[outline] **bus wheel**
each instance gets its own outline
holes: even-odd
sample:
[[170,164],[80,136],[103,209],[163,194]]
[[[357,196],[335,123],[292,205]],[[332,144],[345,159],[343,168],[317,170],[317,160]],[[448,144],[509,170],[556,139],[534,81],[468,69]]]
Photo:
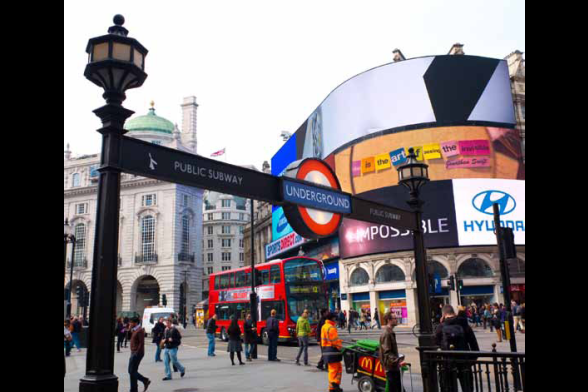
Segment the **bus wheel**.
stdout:
[[269,336],[266,330],[263,330],[262,333],[262,341],[264,345],[269,346]]
[[222,327],[221,334],[221,340],[225,342],[228,342],[229,340],[229,338],[227,333],[225,329],[223,328]]

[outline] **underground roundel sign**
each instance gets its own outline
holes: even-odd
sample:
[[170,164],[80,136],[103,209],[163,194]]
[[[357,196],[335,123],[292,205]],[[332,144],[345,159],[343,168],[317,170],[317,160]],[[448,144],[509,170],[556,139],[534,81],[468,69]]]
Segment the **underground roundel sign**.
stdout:
[[[341,187],[336,175],[328,165],[321,160],[311,158],[302,161],[294,177],[297,180],[314,183],[322,187],[316,188],[306,186],[284,179],[282,191],[284,199],[287,203],[284,207],[284,213],[289,223],[296,232],[303,237],[314,239],[330,236],[338,230],[342,220],[341,213],[351,213],[351,199],[336,192],[330,192],[324,187],[339,191]],[[311,205],[315,205],[321,209],[310,208]]]

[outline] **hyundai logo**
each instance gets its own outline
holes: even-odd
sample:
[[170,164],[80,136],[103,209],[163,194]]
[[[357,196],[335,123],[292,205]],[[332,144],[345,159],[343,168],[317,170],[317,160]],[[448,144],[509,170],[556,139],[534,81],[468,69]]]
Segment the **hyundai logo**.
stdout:
[[490,191],[485,191],[478,194],[473,198],[472,203],[475,209],[487,215],[493,215],[493,204],[498,204],[499,208],[499,215],[506,215],[516,209],[516,201],[512,196],[504,192],[495,190],[488,190]]

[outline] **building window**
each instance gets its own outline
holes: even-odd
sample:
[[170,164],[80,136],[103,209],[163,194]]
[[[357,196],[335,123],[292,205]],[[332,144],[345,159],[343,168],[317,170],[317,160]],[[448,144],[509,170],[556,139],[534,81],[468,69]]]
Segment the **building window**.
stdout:
[[240,213],[239,215],[239,219],[242,221],[245,221],[245,215],[244,213]]
[[244,253],[240,253],[240,261],[243,262],[244,262]]
[[231,218],[231,214],[229,213],[222,213],[222,220],[230,220]]
[[78,215],[88,214],[87,213],[88,207],[87,203],[82,203],[80,204],[76,204],[75,208],[77,216]]
[[142,205],[143,207],[150,206],[154,206],[158,203],[157,202],[156,194],[151,194],[147,195],[143,195],[142,198]]
[[182,218],[182,234],[181,253],[185,254],[189,254],[190,250],[190,225],[189,218],[186,214]]
[[74,173],[72,177],[72,187],[79,187],[80,185],[80,174],[78,173]]
[[230,247],[231,247],[231,239],[222,239],[222,246],[223,248]]
[[141,247],[143,259],[145,261],[153,261],[155,253],[155,220],[153,216],[145,216],[141,222]]
[[231,253],[227,252],[223,252],[222,255],[222,261],[231,261]]
[[385,265],[379,269],[376,275],[376,283],[401,282],[405,281],[406,277],[402,269],[395,265]]
[[231,202],[231,200],[223,199],[222,202],[222,208],[230,208]]
[[525,120],[525,105],[521,105],[521,107],[522,119]]
[[213,253],[208,253],[207,256],[207,261],[209,262],[213,262]]
[[84,262],[84,258],[86,250],[86,225],[82,223],[75,225],[75,230],[74,234],[76,239],[76,247],[74,255],[74,266],[83,266]]
[[459,268],[457,274],[459,278],[479,278],[492,277],[493,273],[491,269],[485,261],[481,259],[477,258],[472,258],[465,261]]
[[182,206],[184,207],[188,207],[190,204],[190,197],[187,195],[182,195]]
[[525,277],[525,262],[519,259],[515,259],[517,260],[509,260],[509,266],[510,276],[513,277]]
[[207,213],[208,217],[207,219],[210,221],[214,220],[214,215],[213,213],[209,213],[208,215]]
[[245,240],[241,239],[239,241],[239,246],[240,248],[244,248],[244,241]]
[[222,271],[230,271],[231,269],[231,267],[229,266],[222,266]]
[[239,226],[239,230],[240,234],[243,234],[244,232],[244,226]]
[[224,226],[223,224],[222,229],[222,234],[231,234],[231,227],[229,226]]
[[213,235],[213,228],[212,226],[208,226],[207,229],[208,236],[209,235]]
[[208,275],[209,275],[213,274],[214,270],[214,267],[208,267]]
[[367,285],[369,282],[369,278],[368,274],[364,269],[360,268],[357,268],[351,275],[350,282],[350,286],[356,286]]
[[211,239],[209,239],[208,242],[208,248],[211,249],[214,247],[214,241]]

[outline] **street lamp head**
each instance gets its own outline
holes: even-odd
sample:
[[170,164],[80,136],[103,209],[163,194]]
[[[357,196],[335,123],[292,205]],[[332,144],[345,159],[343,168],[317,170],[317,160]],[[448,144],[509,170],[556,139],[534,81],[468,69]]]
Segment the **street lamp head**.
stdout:
[[69,223],[67,218],[66,217],[64,224],[64,237],[69,237],[72,233],[72,228]]
[[108,103],[122,103],[126,97],[125,92],[129,89],[140,87],[147,77],[145,70],[145,60],[148,50],[135,39],[128,37],[128,30],[122,26],[126,19],[121,15],[115,15],[114,20],[115,25],[109,28],[108,34],[90,39],[87,46],[88,60],[84,75],[87,79],[105,90],[104,97]]
[[428,165],[424,163],[418,162],[414,149],[412,146],[409,150],[409,154],[405,163],[398,168],[399,183],[407,187],[411,194],[412,195],[417,195],[421,187],[425,184],[430,181],[428,173]]

